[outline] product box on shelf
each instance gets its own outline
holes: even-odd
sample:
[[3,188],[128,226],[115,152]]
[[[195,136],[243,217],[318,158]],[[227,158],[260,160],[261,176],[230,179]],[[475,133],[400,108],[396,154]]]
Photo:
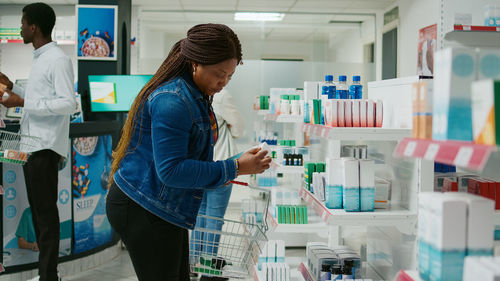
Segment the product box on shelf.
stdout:
[[360,195],[360,211],[374,211],[375,205],[375,165],[373,160],[369,159],[360,159],[359,162],[359,173]]
[[478,48],[478,72],[477,79],[482,80],[487,79],[500,80],[500,48]]
[[493,4],[493,3],[484,6],[484,25],[487,26],[500,26],[500,3],[498,4]]
[[472,115],[474,142],[479,144],[490,145],[500,145],[500,80],[496,81],[490,80],[483,80],[472,83]]
[[343,205],[342,184],[342,179],[343,175],[342,170],[342,159],[326,158],[326,167],[327,171],[325,193],[325,204],[327,208],[334,209],[342,209]]
[[461,280],[463,269],[463,263],[466,253],[466,224],[467,204],[462,200],[448,196],[442,196],[437,200],[432,200],[430,205],[431,219],[431,225],[430,230],[432,234],[430,253],[430,280]]
[[391,183],[389,180],[377,177],[375,180],[375,208],[378,209],[386,209],[390,207],[391,193]]
[[343,158],[343,192],[342,190],[343,198],[343,206],[345,211],[350,212],[355,212],[360,211],[360,199],[359,176],[359,167],[358,160],[351,158]]
[[433,120],[433,139],[440,140],[449,140],[472,141],[472,125],[470,88],[472,83],[476,78],[478,65],[476,51],[471,48],[448,48],[437,52],[434,57],[435,62],[434,77],[434,90],[433,109],[434,113]]
[[419,84],[420,83],[416,82],[412,84],[412,114],[413,112],[412,119],[412,138],[418,138],[419,132],[419,102],[420,100],[419,95],[420,89]]

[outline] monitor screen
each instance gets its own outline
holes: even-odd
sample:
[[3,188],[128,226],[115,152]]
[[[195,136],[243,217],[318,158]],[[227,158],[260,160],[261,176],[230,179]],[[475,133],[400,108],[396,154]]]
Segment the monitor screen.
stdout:
[[129,111],[132,103],[143,87],[152,77],[152,75],[89,75],[89,83],[91,106],[91,112]]

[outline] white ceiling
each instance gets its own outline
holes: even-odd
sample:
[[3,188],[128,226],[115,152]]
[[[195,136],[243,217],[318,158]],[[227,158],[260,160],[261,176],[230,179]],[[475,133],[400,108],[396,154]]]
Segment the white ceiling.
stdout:
[[[386,8],[396,1],[394,0],[132,0],[132,4],[140,9],[139,16],[142,24],[151,29],[181,36],[194,24],[206,22],[213,22],[229,24],[242,38],[253,39],[303,41],[313,38],[317,41],[327,40],[333,35],[350,30],[359,28],[359,24],[331,24],[330,21],[364,21],[368,19],[372,19],[372,15],[366,15]],[[249,22],[235,22],[233,18],[236,11],[281,12],[287,14],[282,22],[265,23]],[[77,4],[78,0],[41,0],[50,4]],[[21,4],[32,3],[34,0],[0,0],[0,4]]]

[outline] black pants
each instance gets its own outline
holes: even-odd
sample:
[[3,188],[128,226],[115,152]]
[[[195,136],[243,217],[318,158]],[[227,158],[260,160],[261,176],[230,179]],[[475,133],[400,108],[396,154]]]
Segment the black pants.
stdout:
[[126,195],[114,184],[110,188],[107,198],[106,208],[109,221],[116,232],[120,235],[123,242],[127,248],[137,276],[139,281],[189,281],[189,265],[188,260],[189,256],[188,235],[188,230],[167,222],[154,215],[142,207],[137,204]]
[[23,167],[24,171],[28,199],[32,214],[33,221],[39,252],[39,273],[41,281],[47,281],[58,280],[57,271],[57,265],[59,252],[60,230],[60,225],[59,214],[57,205],[58,195],[58,164],[61,156],[51,150],[43,150],[32,153],[27,162]]

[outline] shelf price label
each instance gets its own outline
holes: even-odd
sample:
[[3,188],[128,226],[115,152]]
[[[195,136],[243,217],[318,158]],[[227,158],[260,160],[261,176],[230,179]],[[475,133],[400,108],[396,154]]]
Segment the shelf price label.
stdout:
[[440,145],[435,143],[431,143],[428,147],[426,152],[424,156],[425,161],[426,160],[430,160],[430,161],[434,160],[439,150],[440,146]]
[[472,156],[474,151],[472,147],[468,146],[463,146],[462,148],[461,146],[454,160],[454,165],[462,167],[467,167]]
[[404,151],[403,155],[407,157],[411,157],[413,154],[416,148],[417,144],[415,141],[409,141]]

